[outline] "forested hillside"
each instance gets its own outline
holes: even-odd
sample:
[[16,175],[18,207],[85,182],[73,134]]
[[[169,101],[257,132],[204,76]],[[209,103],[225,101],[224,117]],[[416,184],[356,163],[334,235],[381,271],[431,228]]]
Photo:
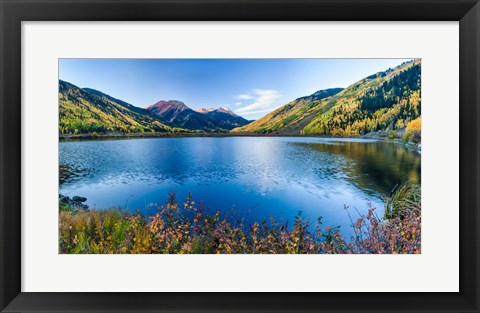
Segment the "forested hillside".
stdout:
[[243,127],[232,130],[236,132],[243,132],[316,135],[349,136],[356,136],[378,131],[407,131],[407,135],[412,137],[419,136],[421,124],[421,66],[420,59],[404,63],[395,68],[371,75],[340,91],[319,99],[311,96],[297,99],[254,122]]
[[159,119],[149,114],[147,110],[133,106],[129,104],[92,89],[82,89],[70,83],[59,80],[59,130],[60,134],[64,134],[107,133],[119,132],[124,133],[161,132],[172,132],[178,130],[166,125]]

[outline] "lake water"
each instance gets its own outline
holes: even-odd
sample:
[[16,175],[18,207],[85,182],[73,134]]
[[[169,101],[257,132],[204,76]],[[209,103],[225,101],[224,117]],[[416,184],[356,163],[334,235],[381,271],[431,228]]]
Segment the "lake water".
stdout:
[[273,217],[278,220],[292,220],[301,209],[302,216],[315,220],[321,216],[326,225],[340,225],[344,230],[350,223],[344,205],[351,206],[350,212],[353,217],[357,216],[353,206],[361,213],[367,212],[369,204],[377,209],[379,215],[383,214],[382,194],[388,194],[396,185],[407,181],[419,182],[421,166],[420,155],[396,144],[364,139],[338,139],[291,137],[197,137],[193,138],[166,138],[61,142],[59,146],[60,174],[60,193],[69,196],[84,196],[91,208],[121,207],[147,214],[155,213],[157,205],[166,203],[170,192],[175,191],[180,202],[184,202],[190,190],[195,202],[202,202],[207,210],[226,212],[234,209],[237,215],[245,217],[248,222],[259,221],[265,218]]

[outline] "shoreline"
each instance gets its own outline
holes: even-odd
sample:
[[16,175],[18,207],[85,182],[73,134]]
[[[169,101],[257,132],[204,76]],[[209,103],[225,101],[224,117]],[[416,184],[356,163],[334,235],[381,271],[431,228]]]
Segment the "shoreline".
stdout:
[[412,150],[418,153],[421,153],[421,142],[417,143],[411,141],[403,140],[399,138],[389,139],[388,137],[384,137],[374,134],[367,134],[362,136],[359,138],[369,139],[373,139],[384,142],[397,144],[402,146],[406,148],[407,149]]
[[59,142],[78,141],[112,140],[142,139],[153,138],[179,138],[202,137],[294,137],[317,138],[348,139],[353,139],[357,138],[362,139],[370,139],[397,144],[401,145],[408,149],[413,150],[419,153],[421,152],[421,143],[415,143],[410,141],[406,141],[398,138],[392,139],[376,134],[371,133],[355,137],[341,137],[321,135],[284,134],[278,134],[272,133],[268,134],[248,133],[129,133],[125,134],[83,134],[61,135],[59,137]]
[[332,138],[336,138],[336,137],[320,135],[312,135],[290,134],[269,134],[247,133],[129,133],[125,134],[87,134],[65,135],[59,135],[59,141],[92,140],[117,139],[155,138],[172,138],[195,137],[309,137]]

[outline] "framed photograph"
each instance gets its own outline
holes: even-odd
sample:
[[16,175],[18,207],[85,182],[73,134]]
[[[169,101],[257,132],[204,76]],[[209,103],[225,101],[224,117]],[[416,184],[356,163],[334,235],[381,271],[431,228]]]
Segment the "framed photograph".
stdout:
[[2,21],[1,42],[1,142],[0,312],[89,312],[112,311],[159,312],[186,311],[193,312],[422,311],[478,312],[478,248],[480,5],[477,0],[455,1],[236,1],[20,1],[0,0]]

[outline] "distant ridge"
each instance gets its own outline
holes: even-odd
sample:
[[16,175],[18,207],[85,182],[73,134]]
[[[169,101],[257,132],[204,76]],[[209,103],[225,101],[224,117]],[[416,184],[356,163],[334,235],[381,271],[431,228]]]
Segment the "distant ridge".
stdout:
[[239,116],[229,109],[224,107],[215,108],[207,107],[205,108],[196,109],[197,112],[205,114],[208,113],[215,111],[225,113],[235,117],[239,117]]
[[145,108],[150,112],[157,115],[161,118],[178,127],[194,130],[200,130],[210,132],[217,132],[228,131],[236,127],[243,126],[249,123],[247,120],[237,115],[233,112],[225,108],[220,108],[216,109],[210,108],[204,108],[196,110],[193,110],[180,101],[174,100],[167,101],[161,100],[156,103]]
[[200,108],[202,109],[197,109],[194,111],[201,113],[207,113],[212,111],[216,109],[213,108]]
[[215,120],[225,128],[230,129],[230,130],[234,128],[239,127],[246,125],[251,122],[236,114],[228,108],[221,107],[216,109],[210,108],[204,108],[197,110],[199,112]]

